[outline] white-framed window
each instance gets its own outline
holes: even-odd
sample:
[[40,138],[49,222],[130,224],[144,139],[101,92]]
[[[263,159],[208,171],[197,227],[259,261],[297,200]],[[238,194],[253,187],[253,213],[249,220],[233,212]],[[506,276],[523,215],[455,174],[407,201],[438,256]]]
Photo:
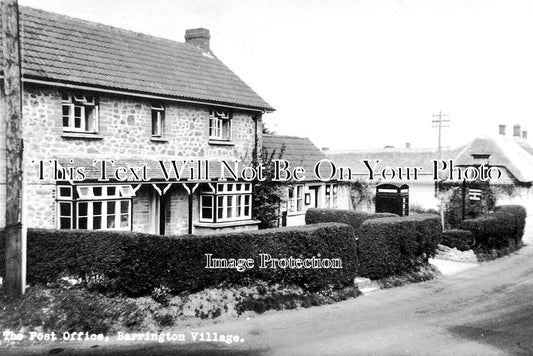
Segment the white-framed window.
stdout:
[[208,187],[204,187],[201,192],[200,199],[200,221],[205,222],[224,222],[251,219],[251,183],[218,183],[213,185],[214,192]]
[[151,108],[152,128],[152,136],[155,137],[162,137],[163,135],[165,115],[165,109],[163,105],[161,104],[152,104]]
[[136,194],[130,185],[91,186],[85,185],[75,187],[64,185],[59,185],[57,189],[57,206],[58,222],[57,224],[59,229],[98,229],[131,230],[131,219],[132,197]]
[[95,96],[79,94],[74,94],[64,93],[62,97],[62,123],[64,131],[94,133],[98,131],[98,107]]
[[325,207],[328,208],[337,208],[338,192],[338,185],[336,184],[326,184],[325,187]]
[[291,212],[301,212],[303,211],[304,203],[304,186],[302,185],[296,185],[288,188],[288,211]]
[[93,230],[100,229],[123,230],[131,230],[131,200],[106,200],[104,201],[81,201],[77,202],[77,210],[76,227],[79,229],[86,229]]
[[209,138],[215,140],[219,140],[230,141],[232,137],[231,114],[227,111],[221,110],[217,110],[211,109],[209,117]]

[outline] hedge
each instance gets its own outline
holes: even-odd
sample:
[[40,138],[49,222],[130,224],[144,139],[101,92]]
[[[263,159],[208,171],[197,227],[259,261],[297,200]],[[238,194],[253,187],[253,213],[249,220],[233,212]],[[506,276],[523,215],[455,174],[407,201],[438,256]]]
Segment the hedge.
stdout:
[[418,214],[413,216],[380,218],[365,221],[355,233],[358,240],[359,275],[373,279],[378,279],[413,271],[426,261],[429,257],[433,257],[441,238],[442,232],[439,216],[435,214]]
[[[105,276],[100,282],[110,291],[122,293],[131,296],[149,295],[154,288],[163,285],[171,290],[174,294],[185,291],[192,292],[226,283],[242,284],[247,281],[262,280],[275,283],[295,284],[306,290],[315,291],[330,287],[338,288],[352,284],[357,265],[356,243],[352,228],[345,224],[330,223],[290,228],[282,228],[201,236],[160,236],[131,232],[92,230],[54,230],[28,229],[28,252],[27,279],[30,284],[52,282],[64,275],[80,277],[91,276]],[[277,258],[338,258],[342,261],[342,269],[292,268],[259,268],[261,253]],[[251,258],[255,260],[255,267],[239,273],[236,269],[207,269],[205,254],[212,254],[214,258]]]
[[467,230],[472,232],[475,239],[476,247],[483,249],[499,249],[520,244],[523,235],[526,216],[526,211],[524,207],[516,205],[505,205],[496,207],[493,213],[479,217],[475,219],[468,219],[461,222],[459,228],[463,230]]
[[392,217],[397,217],[398,215],[390,213],[372,213],[358,212],[353,210],[337,209],[324,209],[312,208],[307,210],[305,217],[306,224],[310,224],[328,222],[334,222],[345,223],[351,226],[355,229],[358,229],[366,220],[379,218]]
[[452,230],[444,231],[442,237],[442,244],[451,248],[456,248],[461,251],[465,251],[474,248],[474,236],[472,232],[467,230],[453,229]]

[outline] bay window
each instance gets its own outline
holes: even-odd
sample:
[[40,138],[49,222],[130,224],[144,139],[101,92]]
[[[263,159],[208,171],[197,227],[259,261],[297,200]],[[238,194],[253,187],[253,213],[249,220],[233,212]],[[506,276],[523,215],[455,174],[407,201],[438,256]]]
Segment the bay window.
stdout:
[[114,186],[58,186],[57,202],[58,224],[58,229],[90,229],[131,230],[131,221],[132,199],[135,194],[130,185],[116,185]]
[[200,199],[200,222],[225,222],[251,219],[251,183],[218,183],[212,185],[213,189],[209,188],[209,186],[205,186],[201,192]]

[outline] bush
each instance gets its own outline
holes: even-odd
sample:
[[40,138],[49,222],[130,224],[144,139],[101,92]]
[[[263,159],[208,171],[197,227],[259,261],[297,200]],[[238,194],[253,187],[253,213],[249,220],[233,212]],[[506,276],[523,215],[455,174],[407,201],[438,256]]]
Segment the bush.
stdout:
[[405,217],[392,217],[369,220],[365,221],[355,233],[358,240],[359,275],[373,279],[379,279],[414,271],[426,262],[428,258],[434,256],[442,233],[439,216],[434,214],[421,214]]
[[[320,290],[331,284],[338,288],[351,285],[356,274],[356,243],[352,228],[344,224],[331,223],[289,228],[282,228],[202,236],[158,236],[132,232],[85,230],[54,230],[28,229],[28,259],[27,278],[29,283],[44,283],[53,282],[63,275],[77,276],[84,279],[88,276],[97,276],[106,283],[100,283],[99,287],[107,286],[110,292],[118,292],[133,296],[148,295],[156,288],[163,285],[176,294],[185,291],[192,292],[224,283],[241,284],[245,281],[265,280],[273,283],[294,284],[310,291]],[[342,269],[310,268],[259,268],[260,255],[269,254],[274,258],[312,258],[341,258]],[[254,268],[240,272],[233,268],[219,269],[206,268],[206,254],[212,254],[212,258],[252,258],[255,262]]]
[[461,229],[471,231],[474,236],[476,247],[482,249],[500,249],[512,246],[520,245],[524,230],[526,215],[526,210],[522,206],[514,205],[503,205],[495,208],[493,213],[474,219],[469,219],[465,220],[459,225]]
[[442,237],[442,244],[451,248],[456,248],[461,251],[471,250],[474,246],[474,236],[471,231],[465,230],[454,229],[452,230],[444,231]]
[[335,209],[322,209],[312,208],[307,210],[305,217],[306,224],[311,224],[327,222],[336,222],[348,224],[357,230],[365,220],[389,217],[396,217],[399,215],[388,213],[372,213],[358,212],[353,210]]
[[510,230],[511,235],[510,238],[514,239],[515,245],[520,245],[524,232],[527,215],[527,211],[523,206],[517,205],[503,205],[501,206],[497,206],[494,211],[503,224],[508,225],[513,227]]

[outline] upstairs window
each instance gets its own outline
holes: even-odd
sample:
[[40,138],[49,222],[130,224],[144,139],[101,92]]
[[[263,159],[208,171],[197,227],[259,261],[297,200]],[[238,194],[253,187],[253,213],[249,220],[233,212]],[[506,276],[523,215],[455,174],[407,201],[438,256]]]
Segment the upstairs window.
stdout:
[[62,99],[62,116],[63,130],[71,132],[79,132],[94,133],[98,131],[98,107],[95,97],[90,95],[72,94],[64,93]]
[[231,116],[228,111],[218,110],[211,110],[209,118],[209,138],[214,140],[218,140],[231,141]]
[[163,136],[163,132],[165,115],[165,109],[163,105],[161,104],[153,104],[151,108],[152,124],[152,136],[155,137],[161,137]]

